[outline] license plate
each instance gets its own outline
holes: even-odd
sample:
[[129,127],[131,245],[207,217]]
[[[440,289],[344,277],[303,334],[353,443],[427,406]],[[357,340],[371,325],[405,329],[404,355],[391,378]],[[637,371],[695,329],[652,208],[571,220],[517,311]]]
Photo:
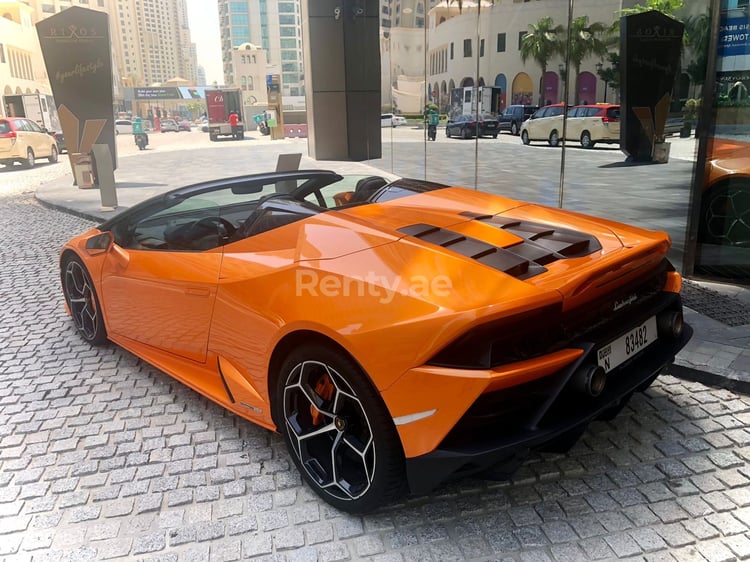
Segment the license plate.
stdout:
[[602,347],[597,352],[598,365],[608,372],[620,365],[631,357],[647,347],[657,340],[657,325],[655,317],[651,317],[639,326],[635,327],[617,339]]

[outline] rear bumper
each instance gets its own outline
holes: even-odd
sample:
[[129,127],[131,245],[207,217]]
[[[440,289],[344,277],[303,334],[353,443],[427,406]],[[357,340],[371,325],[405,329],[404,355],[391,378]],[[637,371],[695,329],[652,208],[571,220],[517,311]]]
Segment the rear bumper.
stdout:
[[447,479],[484,472],[493,477],[508,477],[515,471],[531,450],[565,450],[574,443],[590,422],[605,413],[612,414],[625,404],[632,393],[647,386],[667,366],[673,362],[675,356],[686,344],[692,335],[692,330],[686,323],[680,337],[670,341],[659,341],[607,375],[607,384],[600,395],[594,398],[574,392],[569,384],[573,375],[581,366],[597,363],[595,352],[599,345],[592,343],[580,343],[584,353],[571,365],[548,377],[481,397],[475,405],[482,409],[482,414],[492,413],[493,406],[513,405],[518,410],[491,423],[474,423],[464,417],[436,449],[426,454],[406,459],[407,479],[412,493],[425,494]]

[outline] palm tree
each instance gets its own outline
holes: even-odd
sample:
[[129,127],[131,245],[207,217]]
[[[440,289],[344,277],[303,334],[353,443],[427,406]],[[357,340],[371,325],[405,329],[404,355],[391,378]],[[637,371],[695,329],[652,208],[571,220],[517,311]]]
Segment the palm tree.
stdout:
[[701,15],[688,17],[685,22],[685,33],[688,38],[687,43],[692,50],[695,57],[687,66],[686,71],[694,85],[700,85],[704,84],[708,59],[708,51],[711,32],[711,14],[710,10]]
[[543,100],[543,81],[546,73],[549,60],[561,52],[562,48],[560,37],[564,29],[562,25],[556,25],[551,17],[544,17],[535,24],[529,24],[530,31],[523,37],[521,44],[521,59],[525,64],[528,59],[532,59],[541,66],[542,74],[539,83],[539,106],[544,105]]
[[654,10],[661,12],[666,15],[671,17],[675,17],[675,12],[684,7],[684,0],[646,0],[645,4],[638,4],[632,8],[620,10],[620,15],[628,15],[641,13]]
[[606,55],[608,51],[606,37],[609,28],[604,24],[600,22],[590,23],[588,16],[581,16],[574,19],[568,34],[568,54],[569,64],[574,70],[575,81],[574,85],[575,97],[575,105],[579,104],[578,85],[581,64],[588,56],[595,55],[602,57]]

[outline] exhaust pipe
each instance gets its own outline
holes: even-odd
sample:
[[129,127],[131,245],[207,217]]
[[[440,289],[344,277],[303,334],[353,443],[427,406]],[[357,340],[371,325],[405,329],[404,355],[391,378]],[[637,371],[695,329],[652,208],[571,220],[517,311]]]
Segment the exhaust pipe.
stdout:
[[591,397],[596,397],[600,395],[606,384],[606,374],[603,368],[597,365],[584,365],[577,370],[572,377],[571,384],[572,388],[578,392],[585,394]]
[[658,336],[661,338],[675,340],[679,339],[682,335],[684,325],[683,316],[681,311],[666,311],[657,316],[657,326]]

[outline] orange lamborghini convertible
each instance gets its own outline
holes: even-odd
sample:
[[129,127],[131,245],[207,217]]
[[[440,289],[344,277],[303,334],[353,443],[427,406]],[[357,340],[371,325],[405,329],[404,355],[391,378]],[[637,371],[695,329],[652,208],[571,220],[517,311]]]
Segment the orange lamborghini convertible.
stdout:
[[95,345],[111,340],[238,415],[281,434],[304,479],[325,500],[344,511],[365,512],[408,492],[423,494],[448,478],[477,473],[497,478],[512,473],[529,450],[566,450],[593,419],[614,417],[634,392],[645,390],[690,338],[691,328],[682,322],[681,278],[664,257],[670,244],[668,235],[461,188],[408,179],[354,178],[320,170],[258,175],[219,180],[178,189],[138,205],[67,243],[60,255],[61,278],[67,307],[82,338]]

